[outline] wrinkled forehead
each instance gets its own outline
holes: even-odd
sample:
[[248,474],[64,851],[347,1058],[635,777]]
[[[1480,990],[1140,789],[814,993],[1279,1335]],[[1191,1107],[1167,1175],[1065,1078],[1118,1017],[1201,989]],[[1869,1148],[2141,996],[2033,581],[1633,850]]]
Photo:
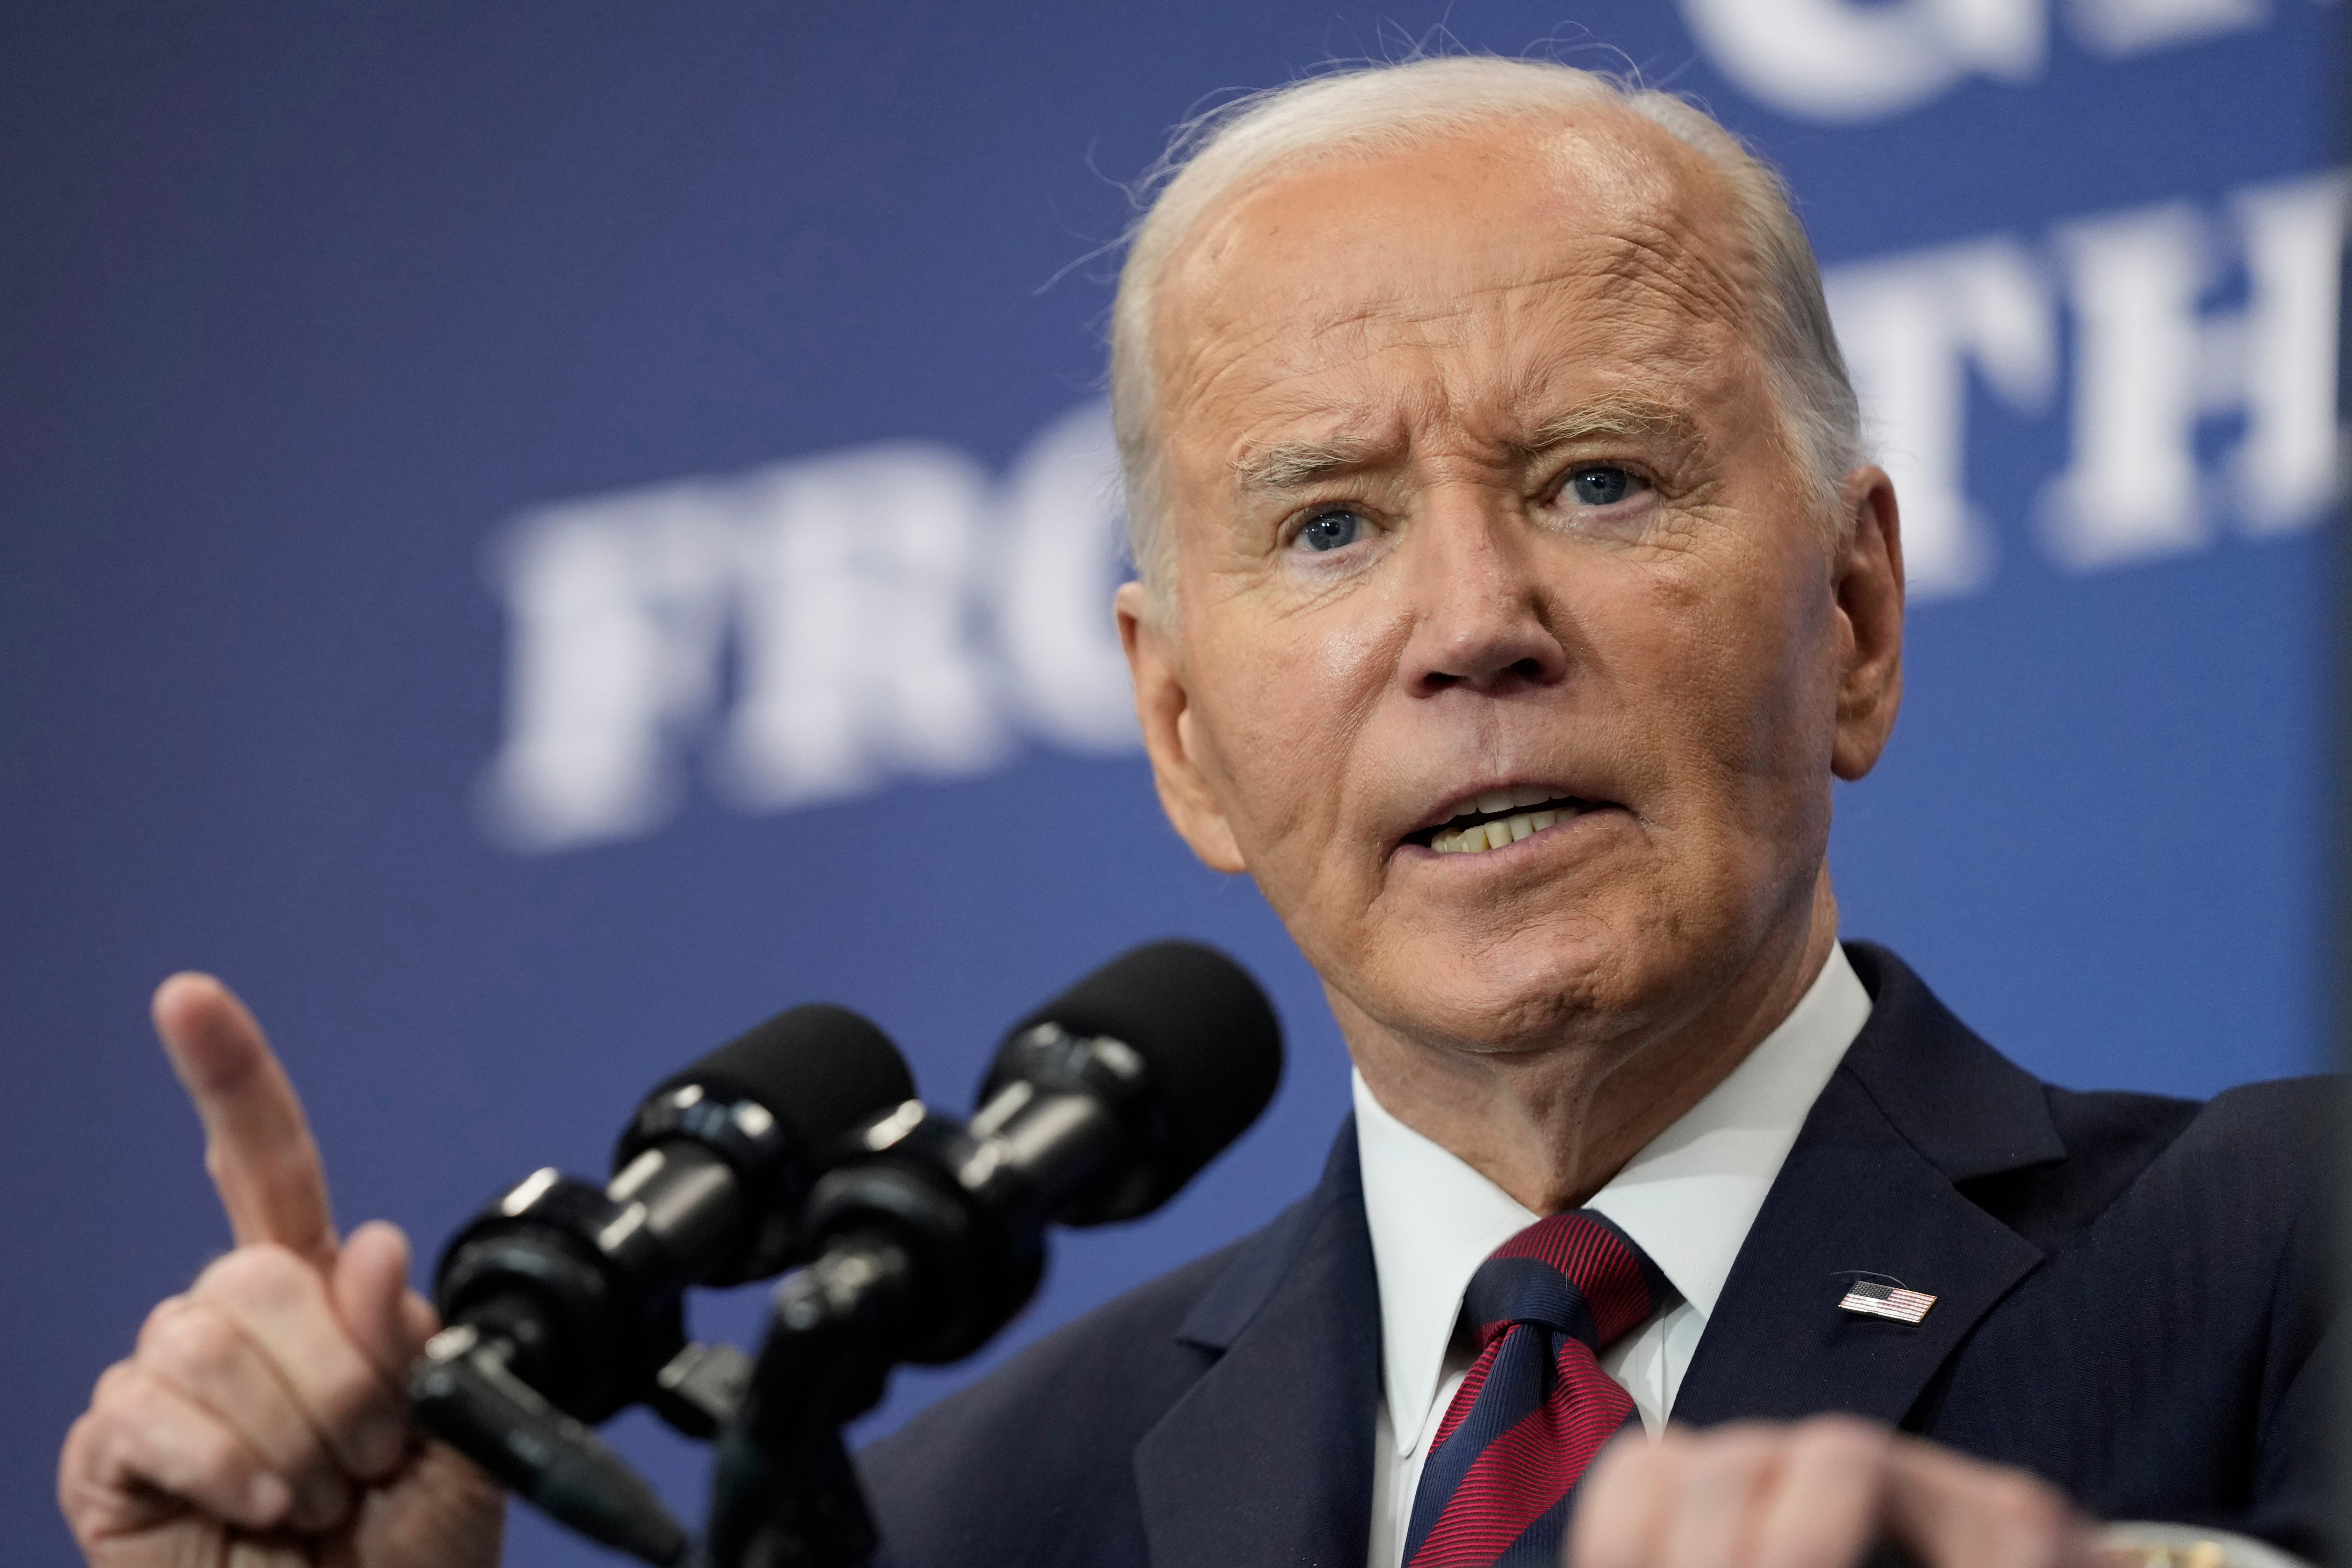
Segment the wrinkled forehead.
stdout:
[[1517,383],[1605,365],[1664,376],[1717,371],[1744,346],[1751,270],[1726,182],[1696,151],[1640,117],[1612,109],[1591,116],[1499,122],[1401,151],[1338,153],[1252,183],[1214,208],[1171,258],[1156,295],[1151,348],[1163,439],[1183,434],[1187,447],[1286,404],[1332,395],[1331,377],[1375,360],[1439,357],[1485,333],[1487,364],[1517,356]]

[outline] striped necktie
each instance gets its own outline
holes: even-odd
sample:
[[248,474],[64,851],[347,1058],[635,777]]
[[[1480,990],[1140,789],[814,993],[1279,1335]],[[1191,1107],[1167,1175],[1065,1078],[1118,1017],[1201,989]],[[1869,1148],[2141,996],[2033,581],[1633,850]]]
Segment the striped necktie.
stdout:
[[1478,1268],[1465,1295],[1464,1313],[1476,1327],[1479,1350],[1435,1436],[1416,1491],[1404,1552],[1405,1568],[1500,1568],[1558,1563],[1576,1485],[1600,1449],[1622,1430],[1639,1425],[1633,1400],[1599,1366],[1599,1354],[1679,1295],[1628,1237],[1594,1211],[1580,1210],[1542,1219],[1503,1244]]

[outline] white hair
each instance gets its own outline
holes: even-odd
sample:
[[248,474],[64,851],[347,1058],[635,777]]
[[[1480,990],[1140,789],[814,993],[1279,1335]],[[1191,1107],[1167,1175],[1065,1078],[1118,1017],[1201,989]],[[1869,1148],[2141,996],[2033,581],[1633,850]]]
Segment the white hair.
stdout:
[[1827,517],[1844,474],[1866,458],[1857,405],[1824,301],[1818,265],[1782,179],[1705,112],[1680,98],[1556,62],[1460,55],[1352,67],[1237,99],[1184,124],[1138,188],[1138,201],[1148,204],[1130,233],[1110,321],[1111,395],[1128,507],[1130,551],[1147,591],[1160,604],[1173,590],[1172,549],[1156,413],[1150,337],[1155,294],[1167,264],[1209,214],[1247,186],[1320,162],[1402,153],[1497,123],[1616,109],[1653,122],[1701,154],[1725,184],[1748,251],[1753,331],[1785,434]]

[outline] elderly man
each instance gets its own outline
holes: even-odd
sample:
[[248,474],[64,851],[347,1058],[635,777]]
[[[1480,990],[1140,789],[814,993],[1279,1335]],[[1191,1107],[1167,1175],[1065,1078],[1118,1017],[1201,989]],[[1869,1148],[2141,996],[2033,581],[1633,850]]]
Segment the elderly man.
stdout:
[[[2189,1521],[2315,1548],[2322,1300],[2306,1193],[2317,1127],[2305,1092],[2242,1089],[2207,1105],[2049,1089],[1978,1041],[1891,953],[1840,944],[1825,855],[1832,782],[1871,770],[1899,701],[1903,583],[1895,493],[1868,464],[1810,250],[1775,178],[1686,104],[1555,65],[1454,58],[1323,78],[1238,105],[1196,136],[1135,237],[1114,317],[1114,384],[1139,574],[1116,606],[1163,807],[1203,861],[1253,877],[1322,977],[1356,1064],[1356,1106],[1318,1189],[1268,1227],[1057,1332],[865,1458],[893,1563],[1461,1563],[1849,1565],[1885,1541],[1937,1564],[2063,1563],[2087,1556],[2092,1517]],[[158,1025],[208,1124],[214,1170],[243,1245],[157,1311],[67,1442],[60,1489],[93,1563],[213,1563],[257,1531],[250,1560],[435,1565],[495,1559],[495,1494],[445,1450],[410,1442],[392,1388],[430,1321],[385,1226],[335,1242],[300,1111],[247,1016],[213,982],[181,977],[158,994]]]

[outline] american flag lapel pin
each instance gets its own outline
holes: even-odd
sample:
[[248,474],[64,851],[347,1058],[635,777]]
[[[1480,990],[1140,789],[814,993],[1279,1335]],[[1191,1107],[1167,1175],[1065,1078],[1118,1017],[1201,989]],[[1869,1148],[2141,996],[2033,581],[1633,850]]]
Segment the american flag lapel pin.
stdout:
[[1935,1295],[1906,1289],[1895,1285],[1861,1279],[1853,1283],[1837,1305],[1847,1312],[1887,1319],[1912,1324],[1920,1323],[1937,1299]]

